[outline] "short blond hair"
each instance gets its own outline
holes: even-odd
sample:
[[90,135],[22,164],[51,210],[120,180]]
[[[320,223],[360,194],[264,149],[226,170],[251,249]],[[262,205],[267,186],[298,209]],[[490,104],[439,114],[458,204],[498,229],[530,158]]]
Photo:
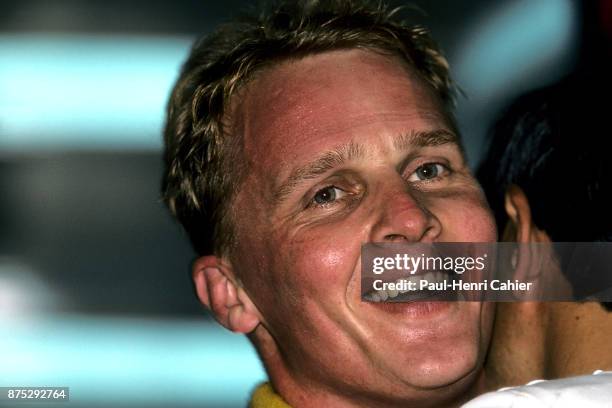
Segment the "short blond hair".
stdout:
[[306,0],[281,2],[256,16],[245,17],[221,26],[217,30],[195,43],[174,88],[168,104],[165,134],[165,170],[162,189],[163,198],[171,211],[185,228],[196,251],[200,255],[225,252],[231,242],[233,221],[228,211],[243,172],[237,164],[241,143],[241,136],[233,134],[226,114],[232,96],[251,79],[255,72],[284,60],[338,49],[361,48],[398,56],[413,67],[423,80],[429,83],[450,110],[455,94],[448,70],[448,64],[426,30],[419,26],[407,24],[400,19],[400,9],[392,9],[379,2],[348,0]]

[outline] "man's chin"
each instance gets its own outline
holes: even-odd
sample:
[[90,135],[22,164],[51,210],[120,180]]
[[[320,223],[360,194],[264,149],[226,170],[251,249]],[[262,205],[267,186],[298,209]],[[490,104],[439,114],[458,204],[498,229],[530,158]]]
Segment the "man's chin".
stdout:
[[388,362],[388,366],[403,383],[413,388],[424,391],[439,391],[443,389],[455,389],[459,391],[468,387],[477,379],[483,368],[483,358],[476,344],[479,338],[465,338],[454,341],[447,339],[434,345],[435,338],[431,337],[428,346],[427,341],[422,341],[403,347],[394,348],[397,351],[377,357]]
[[[419,370],[413,371],[408,367],[401,373],[396,373],[400,380],[398,387],[391,393],[385,394],[391,406],[413,406],[426,407],[457,406],[471,398],[478,385],[482,367],[474,365],[471,369],[464,370],[459,367],[448,367],[449,372],[428,373]],[[381,395],[376,400],[381,400],[386,398]],[[407,370],[411,371],[410,375],[406,377]]]
[[431,406],[444,406],[448,403],[452,403],[463,401],[469,399],[478,385],[478,380],[482,371],[482,364],[478,364],[474,363],[470,368],[460,367],[448,367],[446,372],[439,372],[433,373],[421,372],[419,376],[411,375],[409,379],[404,379],[416,392],[417,397],[416,400],[420,400],[419,406],[424,406],[421,401],[430,399],[432,403]]
[[483,367],[481,363],[474,360],[471,364],[460,366],[451,366],[442,367],[434,373],[423,370],[422,375],[415,380],[415,386],[425,390],[437,390],[441,388],[445,388],[455,386],[462,387],[476,380]]

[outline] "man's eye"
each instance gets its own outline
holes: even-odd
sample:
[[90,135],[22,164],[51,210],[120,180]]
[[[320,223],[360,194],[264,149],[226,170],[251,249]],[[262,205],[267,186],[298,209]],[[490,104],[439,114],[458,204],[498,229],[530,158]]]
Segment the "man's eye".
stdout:
[[427,163],[418,167],[409,177],[408,181],[424,181],[434,179],[444,174],[447,170],[445,166],[439,163]]
[[332,186],[328,186],[316,192],[313,198],[313,204],[318,205],[324,205],[335,201],[343,197],[345,193],[344,191],[336,187]]

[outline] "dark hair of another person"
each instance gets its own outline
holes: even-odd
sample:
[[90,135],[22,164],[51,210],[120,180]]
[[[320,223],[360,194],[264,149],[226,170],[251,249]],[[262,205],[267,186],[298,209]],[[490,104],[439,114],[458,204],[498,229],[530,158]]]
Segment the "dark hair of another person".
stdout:
[[[598,97],[610,95],[586,81],[568,79],[557,85],[532,92],[517,99],[506,111],[492,129],[489,151],[476,173],[494,212],[501,236],[508,220],[504,207],[504,195],[510,184],[518,185],[525,193],[529,201],[534,224],[549,235],[553,242],[612,241],[612,157],[610,147],[609,121],[612,116],[608,103]],[[612,305],[603,303],[609,311]]]

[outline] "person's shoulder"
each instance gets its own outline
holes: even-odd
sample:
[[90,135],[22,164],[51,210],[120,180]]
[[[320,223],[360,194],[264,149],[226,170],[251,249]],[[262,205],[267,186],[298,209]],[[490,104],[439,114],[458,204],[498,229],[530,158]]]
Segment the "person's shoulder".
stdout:
[[497,391],[484,394],[464,404],[461,408],[502,408],[525,407],[579,407],[583,408],[590,407],[612,407],[612,371],[606,372],[598,370],[591,375],[579,376],[547,381],[543,380],[533,381],[524,386],[504,388]]

